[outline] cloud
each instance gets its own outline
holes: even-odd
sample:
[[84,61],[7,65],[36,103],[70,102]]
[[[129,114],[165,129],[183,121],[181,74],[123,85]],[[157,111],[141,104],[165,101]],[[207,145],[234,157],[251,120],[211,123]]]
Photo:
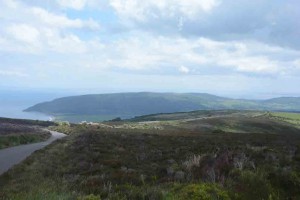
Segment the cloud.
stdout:
[[[68,53],[81,53],[86,51],[86,45],[84,41],[74,33],[74,30],[87,32],[92,31],[98,31],[100,27],[99,24],[92,19],[84,20],[78,18],[72,19],[68,17],[64,14],[60,14],[48,11],[43,8],[33,6],[29,6],[18,1],[5,1],[0,3],[0,16],[2,20],[0,24],[3,28],[0,31],[1,44],[0,51],[15,52],[19,52],[29,54],[42,54],[50,51],[54,52],[67,54]],[[18,12],[18,15],[14,14]]]
[[60,30],[46,27],[41,27],[38,29],[28,24],[16,24],[9,26],[6,30],[6,37],[0,41],[2,44],[0,48],[0,52],[2,51],[15,52],[19,52],[27,54],[45,54],[49,52],[54,52],[64,54],[72,54],[83,53],[87,51],[87,43],[83,41],[77,36],[71,33],[62,34]]
[[38,42],[39,37],[40,33],[35,27],[25,24],[15,24],[11,25],[6,29],[8,33],[9,34],[10,34],[17,40],[30,44],[34,44]]
[[181,66],[179,69],[179,71],[186,74],[190,72],[189,68],[185,67],[186,66]]
[[65,9],[72,9],[77,11],[81,11],[85,9],[91,9],[100,10],[109,6],[109,1],[111,0],[100,0],[102,1],[96,0],[57,0],[50,3],[52,3],[54,2],[62,8]]
[[87,2],[87,0],[57,0],[57,3],[62,6],[65,7],[71,8],[76,10],[80,10],[84,8],[86,6]]
[[234,0],[148,0],[144,1],[134,0],[110,0],[105,2],[108,3],[119,18],[121,24],[130,30],[135,29],[150,32],[161,35],[179,35],[183,37],[208,37],[212,39],[225,41],[232,40],[256,40],[265,43],[298,49],[300,48],[300,37],[299,39],[300,27],[298,21],[300,17],[300,8],[297,1],[293,0],[288,0],[284,1],[278,0],[271,1],[267,0],[242,0],[238,1]]
[[111,6],[120,17],[124,17],[128,19],[132,19],[138,21],[147,21],[152,19],[163,18],[175,18],[179,16],[183,16],[187,18],[193,19],[200,13],[205,12],[209,12],[218,5],[218,0],[147,0],[143,1],[135,0],[110,0],[109,2]]
[[44,36],[45,44],[44,44],[46,51],[52,51],[63,54],[77,54],[83,53],[87,51],[87,46],[85,42],[83,41],[77,36],[73,34],[69,34],[63,35],[58,31],[50,29],[44,29],[43,32]]
[[[1,44],[0,51],[19,52],[30,54],[40,54],[45,55],[51,53],[52,61],[56,57],[65,65],[83,67],[94,69],[126,70],[131,73],[172,74],[182,73],[195,74],[213,74],[234,73],[278,76],[284,74],[300,74],[295,61],[299,56],[299,52],[253,40],[218,40],[208,37],[187,37],[180,35],[166,35],[154,34],[150,31],[140,30],[127,33],[120,33],[116,38],[109,35],[97,35],[93,32],[95,36],[89,39],[83,38],[74,29],[85,30],[98,29],[98,23],[94,24],[94,20],[71,19],[65,14],[57,14],[38,7],[30,7],[21,3],[4,7],[4,14],[8,12],[7,10],[20,13],[22,17],[12,15],[3,15],[5,32],[0,32]],[[200,13],[211,12],[211,13],[225,2],[207,3],[212,6],[208,10],[205,6],[206,1],[191,1],[185,2],[178,0],[173,11],[180,12],[182,15],[176,17],[176,21],[183,32],[186,28],[186,23],[191,20],[179,5],[189,6],[194,5]],[[149,14],[148,9],[158,6],[161,17],[172,17],[166,5],[166,0],[154,5],[150,1],[142,5],[136,1],[124,1],[112,0],[122,6],[132,5],[140,7],[142,18],[151,19],[152,14]],[[188,69],[178,68],[178,66],[189,66]]]
[[115,71],[121,71],[125,70],[128,73],[151,74],[170,74],[187,73],[190,75],[204,75],[229,74],[237,73],[252,76],[272,76],[293,75],[300,74],[300,69],[296,67],[298,58],[300,56],[300,52],[295,51],[252,41],[232,41],[222,42],[213,40],[206,38],[199,38],[187,39],[179,37],[156,37],[150,34],[143,34],[138,33],[129,37],[119,39],[112,42],[101,43],[101,40],[96,46],[94,42],[87,43],[86,52],[76,59],[72,58],[76,62],[68,65],[85,66],[90,69],[100,70],[105,69]]
[[[300,27],[297,20],[300,16],[299,6],[295,0],[280,1],[256,0],[251,1],[241,0],[147,0],[143,1],[133,0],[77,0],[47,1],[47,5],[44,1],[0,0],[0,57],[2,64],[0,68],[7,67],[21,66],[19,72],[25,72],[29,74],[47,74],[47,77],[54,77],[66,82],[70,85],[78,86],[80,81],[84,82],[91,79],[91,85],[101,82],[99,75],[102,79],[106,73],[119,74],[118,79],[123,75],[129,77],[141,87],[146,86],[142,81],[146,77],[168,77],[173,84],[179,78],[186,82],[184,89],[201,82],[197,81],[198,77],[205,77],[207,87],[214,87],[216,77],[223,77],[221,81],[231,81],[231,86],[240,82],[233,78],[237,76],[244,80],[241,90],[246,87],[252,88],[248,80],[264,80],[270,84],[280,80],[291,78],[296,83],[300,72],[300,41],[299,37]],[[2,77],[12,73],[2,69]],[[48,83],[56,84],[55,79]],[[124,85],[116,83],[115,87]],[[35,82],[43,81],[42,77]],[[268,89],[272,87],[264,84]]]
[[[11,23],[22,23],[46,26],[54,28],[67,29],[69,28],[82,29],[86,28],[92,30],[98,30],[100,27],[99,23],[92,19],[85,20],[78,18],[72,19],[68,17],[65,13],[57,12],[50,12],[45,8],[34,6],[29,6],[24,3],[19,1],[8,0],[6,1],[0,1],[1,10],[0,15],[2,19],[2,23],[8,22]],[[18,15],[14,14],[18,12]]]
[[78,19],[70,19],[63,15],[54,14],[47,11],[41,8],[40,8],[35,7],[31,9],[31,13],[36,17],[42,22],[47,25],[62,28],[88,28],[94,30],[96,30],[100,28],[99,24],[93,20],[92,19],[85,21]]
[[[120,40],[112,44],[108,44],[105,48],[106,53],[102,54],[110,61],[101,64],[111,67],[115,67],[126,68],[132,70],[143,70],[148,71],[153,69],[160,73],[173,73],[172,67],[175,71],[177,65],[183,66],[190,65],[189,69],[181,68],[180,72],[191,72],[190,67],[194,73],[199,74],[225,73],[222,71],[227,70],[227,73],[234,72],[248,74],[271,75],[289,74],[294,73],[296,68],[292,68],[292,63],[300,56],[300,52],[289,51],[282,48],[271,46],[261,43],[251,41],[245,42],[232,41],[225,42],[215,41],[207,38],[191,39],[173,38],[161,37],[157,38],[149,35],[139,38],[134,36],[130,39]],[[287,60],[277,59],[275,55],[284,55],[290,59]],[[257,55],[257,49],[260,49],[260,53]],[[119,59],[112,59],[117,55]]]
[[[91,0],[64,0],[54,2],[63,8],[68,8],[78,10],[86,15],[90,11],[97,12],[100,16],[103,13],[108,13],[117,17],[118,21],[113,21],[114,24],[102,28],[110,30],[112,35],[117,29],[123,32],[135,30],[150,32],[160,35],[188,37],[204,37],[220,41],[237,40],[255,40],[272,45],[277,45],[296,49],[300,49],[300,37],[299,39],[300,27],[298,21],[300,17],[300,8],[297,1],[293,0],[288,0],[284,1],[278,0],[271,1],[267,0],[242,0],[238,1],[234,0],[146,0],[142,1],[136,0],[105,0],[101,1]],[[84,27],[95,29],[100,28],[93,19],[84,21]],[[58,20],[51,24],[72,24],[72,26],[81,26],[78,19],[71,23],[64,19]],[[46,17],[52,19],[56,17]]]

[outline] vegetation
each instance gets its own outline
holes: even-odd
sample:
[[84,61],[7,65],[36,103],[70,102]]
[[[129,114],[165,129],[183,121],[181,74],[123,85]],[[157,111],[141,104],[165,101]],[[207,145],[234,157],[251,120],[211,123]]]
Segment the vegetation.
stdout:
[[35,126],[46,127],[56,125],[54,122],[48,121],[31,120],[23,119],[17,119],[5,118],[1,118],[0,116],[0,122],[3,123],[8,123],[18,125],[28,125]]
[[253,110],[269,110],[300,111],[300,98],[279,98],[267,100],[250,100],[232,99],[220,97],[208,94],[186,93],[187,94],[169,93],[118,93],[116,94],[109,94],[89,95],[69,97],[62,98],[51,101],[38,104],[26,109],[26,111],[40,112],[56,116],[57,119],[67,120],[73,122],[81,122],[84,118],[90,121],[104,121],[119,117],[126,119],[136,116],[145,115],[156,113],[162,113],[185,112],[195,110],[209,110],[230,109]]
[[284,121],[273,118],[269,113],[230,111],[221,113],[216,112],[208,113],[209,117],[199,118],[185,118],[180,120],[177,115],[175,120],[136,122],[117,121],[117,122],[75,124],[63,123],[52,129],[68,131],[69,136],[35,153],[24,162],[10,170],[0,177],[0,199],[137,199],[219,199],[247,200],[296,199],[300,199],[300,133],[297,127]]
[[297,126],[300,127],[300,113],[295,113],[279,112],[274,112],[269,115],[275,119],[287,122]]
[[[119,115],[78,115],[73,114],[69,115],[58,115],[55,117],[55,121],[59,122],[60,121],[68,121],[74,123],[79,123],[83,121],[95,122],[111,120],[112,119],[119,117]],[[125,116],[125,118],[128,118],[130,116]]]
[[51,135],[46,133],[46,132],[41,134],[34,133],[36,134],[28,134],[14,135],[4,136],[0,136],[0,149],[6,148],[9,147],[16,146],[24,144],[34,143],[43,141],[47,140],[50,136]]
[[50,133],[42,129],[43,128],[50,125],[54,125],[54,123],[52,122],[47,122],[28,120],[19,120],[3,118],[0,118],[0,149],[18,145],[38,142],[47,140],[51,135]]
[[192,119],[190,120],[195,120],[199,118],[204,118],[215,117],[220,116],[218,117],[224,116],[228,117],[234,115],[250,115],[254,116],[266,114],[266,112],[260,111],[247,111],[227,110],[201,110],[197,111],[186,112],[166,113],[146,115],[135,117],[131,119],[125,120],[128,121],[133,122],[154,121],[168,121],[181,120],[179,121],[187,120]]

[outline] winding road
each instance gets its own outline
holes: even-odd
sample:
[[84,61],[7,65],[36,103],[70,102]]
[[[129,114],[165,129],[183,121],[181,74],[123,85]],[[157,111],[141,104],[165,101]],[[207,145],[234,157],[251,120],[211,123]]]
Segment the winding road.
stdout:
[[24,160],[34,152],[37,150],[41,149],[50,144],[56,140],[62,138],[66,136],[65,134],[54,131],[49,131],[52,135],[47,141],[43,142],[30,144],[13,147],[0,150],[0,175],[1,175],[15,165],[18,164]]

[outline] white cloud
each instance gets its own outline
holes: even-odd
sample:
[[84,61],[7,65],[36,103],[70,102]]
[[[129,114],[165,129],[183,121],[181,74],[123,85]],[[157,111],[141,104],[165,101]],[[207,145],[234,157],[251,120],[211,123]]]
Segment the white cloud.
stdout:
[[45,44],[45,49],[59,53],[66,54],[74,54],[83,53],[87,51],[87,44],[81,40],[77,36],[73,34],[61,35],[59,31],[46,28],[42,30],[44,36]]
[[[279,75],[300,73],[300,69],[298,70],[294,67],[297,63],[292,63],[300,54],[300,52],[291,51],[276,47],[270,46],[260,43],[250,41],[230,42],[222,42],[211,40],[206,38],[192,39],[185,39],[178,37],[156,37],[152,35],[145,35],[138,34],[125,38],[119,39],[110,43],[106,43],[104,47],[99,43],[91,47],[89,43],[86,52],[87,56],[83,55],[78,63],[82,66],[87,66],[92,69],[93,68],[123,69],[135,71],[142,73],[173,74],[178,72],[192,74],[221,74],[225,71],[229,73],[254,74],[261,75]],[[276,59],[276,55],[287,55],[292,60],[286,60]],[[257,55],[257,48],[261,51]],[[97,48],[98,44],[102,48]]]
[[[126,79],[132,83],[132,87],[139,87],[143,91],[148,82],[148,88],[161,88],[162,82],[168,79],[172,80],[166,89],[174,88],[179,79],[183,81],[180,85],[182,92],[189,88],[200,90],[199,85],[217,90],[233,90],[239,87],[242,92],[247,86],[249,91],[260,86],[262,82],[254,80],[273,80],[264,85],[267,91],[273,88],[272,84],[277,82],[284,92],[288,85],[291,91],[300,90],[288,81],[293,78],[293,83],[299,82],[300,70],[299,32],[296,25],[299,17],[299,7],[295,6],[292,1],[267,1],[255,0],[251,1],[243,0],[123,0],[74,0],[38,1],[0,0],[0,53],[1,65],[0,76],[3,83],[5,77],[25,77],[29,74],[37,74],[31,84],[43,83],[60,87],[65,84],[71,87],[79,87],[78,81],[84,84],[89,81],[91,87],[103,81],[103,84],[111,81],[115,83],[113,87],[127,87]],[[278,82],[286,77],[285,85]],[[39,74],[45,74],[48,76],[37,78]],[[20,66],[20,70],[15,70],[13,66]],[[17,78],[23,84],[25,79]],[[181,73],[186,76],[173,76]],[[104,24],[98,24],[102,19]],[[106,74],[113,74],[107,78]]]
[[2,3],[6,6],[11,8],[15,8],[18,7],[19,3],[17,1],[13,0],[5,0],[0,3]]
[[85,29],[98,30],[100,26],[97,22],[92,19],[85,20],[77,18],[72,19],[61,13],[50,12],[43,8],[39,7],[32,6],[28,6],[17,1],[10,1],[15,3],[13,5],[7,3],[7,1],[1,2],[0,0],[0,16],[2,20],[1,23],[5,25],[5,22],[12,23],[19,23],[29,24],[37,26],[48,26],[54,28],[66,29],[69,28]]
[[54,52],[67,54],[68,53],[82,53],[86,51],[86,43],[79,37],[73,33],[74,29],[77,29],[85,31],[94,31],[99,29],[99,24],[92,19],[86,20],[78,19],[71,19],[65,15],[51,12],[39,7],[32,7],[22,3],[22,2],[9,0],[9,1],[0,2],[0,18],[2,19],[1,24],[3,28],[0,31],[1,42],[0,51],[16,52],[20,52],[28,54],[42,54],[50,51]]
[[51,26],[62,28],[88,28],[97,30],[100,27],[98,23],[91,19],[86,21],[84,21],[80,19],[70,19],[63,15],[54,14],[47,11],[41,8],[39,8],[35,7],[31,9],[32,14],[45,25],[45,24]]
[[71,8],[76,10],[80,10],[82,9],[86,6],[87,0],[57,0],[57,3],[62,6],[65,7]]
[[[152,35],[143,35],[139,33],[126,38],[122,38],[109,42],[103,43],[97,40],[82,41],[79,37],[71,33],[62,35],[55,29],[41,28],[39,31],[39,38],[43,44],[44,51],[49,51],[61,54],[67,54],[71,55],[60,62],[64,65],[83,67],[88,67],[92,69],[100,69],[105,68],[113,70],[122,69],[137,71],[138,70],[143,73],[165,73],[170,74],[178,72],[192,74],[206,74],[215,73],[218,68],[223,68],[230,72],[236,72],[245,74],[274,75],[300,73],[299,64],[296,60],[299,57],[300,53],[255,42],[248,41],[240,42],[221,42],[205,38],[193,39],[185,39],[178,37],[173,38],[165,37],[156,37]],[[285,61],[275,59],[273,55],[282,55],[285,54],[293,59]],[[33,42],[36,37],[31,38],[20,38],[28,42]],[[19,50],[23,46],[13,45]],[[28,50],[29,46],[24,46],[24,51]],[[262,52],[257,55],[257,48]],[[28,27],[22,24],[20,27]],[[79,56],[72,56],[77,53]],[[37,48],[37,52],[42,51]]]
[[142,1],[138,0],[110,0],[109,3],[119,16],[124,17],[128,19],[133,19],[139,21],[146,21],[152,18],[172,18],[176,17],[181,16],[188,18],[195,18],[199,13],[208,12],[218,5],[219,5],[219,1],[215,0],[146,0]]
[[66,9],[72,9],[76,10],[81,11],[88,8],[89,9],[91,9],[100,10],[104,8],[108,8],[109,6],[109,1],[111,0],[55,0],[56,4],[60,6],[61,8]]
[[[104,35],[106,39],[102,39],[102,35],[95,35],[89,39],[83,38],[73,29],[98,29],[93,20],[71,19],[64,14],[53,13],[41,8],[31,7],[19,3],[4,9],[0,15],[4,20],[4,31],[0,31],[0,51],[29,53],[48,55],[53,56],[48,60],[53,60],[61,66],[75,66],[86,69],[95,70],[105,68],[109,70],[127,70],[133,73],[172,74],[185,73],[190,75],[199,74],[216,74],[229,73],[267,75],[300,74],[299,64],[296,60],[300,55],[299,51],[294,51],[253,41],[218,41],[205,37],[190,37],[186,38],[179,35],[175,36],[163,36],[143,31],[133,31],[127,34],[121,33],[115,37]],[[146,20],[150,17],[161,16],[169,17],[176,13],[181,13],[176,18],[180,29],[191,11],[184,11],[184,7],[196,7],[197,12],[208,12],[218,5],[218,1],[189,1],[177,0],[171,3],[167,0],[157,1],[147,1],[142,6],[140,1],[130,0],[123,1],[111,0],[115,7],[121,12],[136,8],[140,9],[131,13],[136,20]],[[12,12],[21,14],[19,15],[6,15]],[[156,10],[153,14],[153,6]],[[121,11],[124,6],[126,10]]]
[[243,56],[245,57],[239,57],[234,59],[230,58],[227,58],[222,61],[218,61],[219,64],[225,66],[234,67],[238,71],[243,72],[258,73],[262,73],[273,74],[281,71],[285,71],[284,69],[280,69],[279,63],[278,63],[267,58],[262,56],[253,57],[249,56],[251,57]]
[[98,51],[93,51],[99,53],[102,60],[101,62],[101,66],[111,67],[116,68],[124,68],[130,70],[151,71],[155,70],[158,72],[162,72],[168,70],[165,68],[170,68],[186,64],[186,62],[189,62],[201,64],[205,62],[205,58],[198,54],[193,51],[194,46],[193,42],[188,40],[177,38],[155,37],[151,35],[143,35],[142,37],[137,35],[133,35],[132,37],[124,39],[124,38],[118,40],[107,44],[101,53]]
[[98,30],[100,26],[96,21],[91,18],[87,20],[85,20],[78,18],[73,19],[69,18],[66,14],[59,12],[52,11],[51,12],[44,8],[35,6],[29,6],[19,1],[8,0],[10,1],[3,1],[5,2],[0,1],[0,16],[2,20],[1,22],[5,24],[5,22],[14,23],[21,23],[37,25],[42,26],[49,26],[53,28],[76,28],[81,29],[86,28],[94,30]]
[[192,18],[196,17],[199,13],[206,12],[210,12],[214,7],[218,6],[221,2],[221,0],[146,0],[142,1],[138,0],[104,0],[100,1],[94,0],[56,0],[57,4],[64,8],[68,8],[78,10],[82,10],[87,7],[95,8],[98,9],[109,6],[121,17],[127,17],[125,18],[141,21],[145,20],[149,18],[166,17],[178,17],[178,15],[183,16],[188,18]]
[[20,41],[23,42],[31,44],[37,44],[39,39],[40,32],[34,27],[26,24],[15,24],[11,25],[6,29],[9,35],[10,33],[15,39]]
[[41,54],[49,52],[49,51],[64,54],[78,54],[86,52],[89,44],[83,41],[77,36],[71,33],[66,33],[62,34],[60,30],[46,27],[39,27],[39,30],[31,25],[25,24],[15,24],[8,27],[6,31],[7,34],[5,40],[3,37],[0,41],[1,46],[0,51],[21,52],[27,54]]
[[[204,48],[202,50],[207,60],[207,64],[218,66],[222,66],[239,72],[250,73],[267,74],[286,73],[289,69],[285,67],[289,62],[280,61],[273,58],[272,54],[282,54],[287,53],[293,56],[294,52],[290,52],[282,48],[277,47],[269,46],[265,44],[251,41],[242,41],[238,42],[234,41],[222,42],[212,40],[204,38],[198,39],[198,44],[200,48]],[[258,49],[261,51],[259,55],[256,55]],[[297,53],[299,56],[300,52]]]
[[190,69],[188,67],[182,66],[179,68],[179,71],[186,74],[190,72]]

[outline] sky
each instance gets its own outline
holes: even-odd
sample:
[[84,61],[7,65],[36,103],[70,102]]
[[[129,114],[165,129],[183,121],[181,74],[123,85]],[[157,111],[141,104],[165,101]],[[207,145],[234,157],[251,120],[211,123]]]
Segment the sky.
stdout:
[[164,92],[199,92],[239,98],[265,98],[281,96],[300,96],[300,2],[295,0],[154,0],[19,0],[0,0],[0,90],[33,90],[70,91],[82,93],[136,92],[141,91]]

